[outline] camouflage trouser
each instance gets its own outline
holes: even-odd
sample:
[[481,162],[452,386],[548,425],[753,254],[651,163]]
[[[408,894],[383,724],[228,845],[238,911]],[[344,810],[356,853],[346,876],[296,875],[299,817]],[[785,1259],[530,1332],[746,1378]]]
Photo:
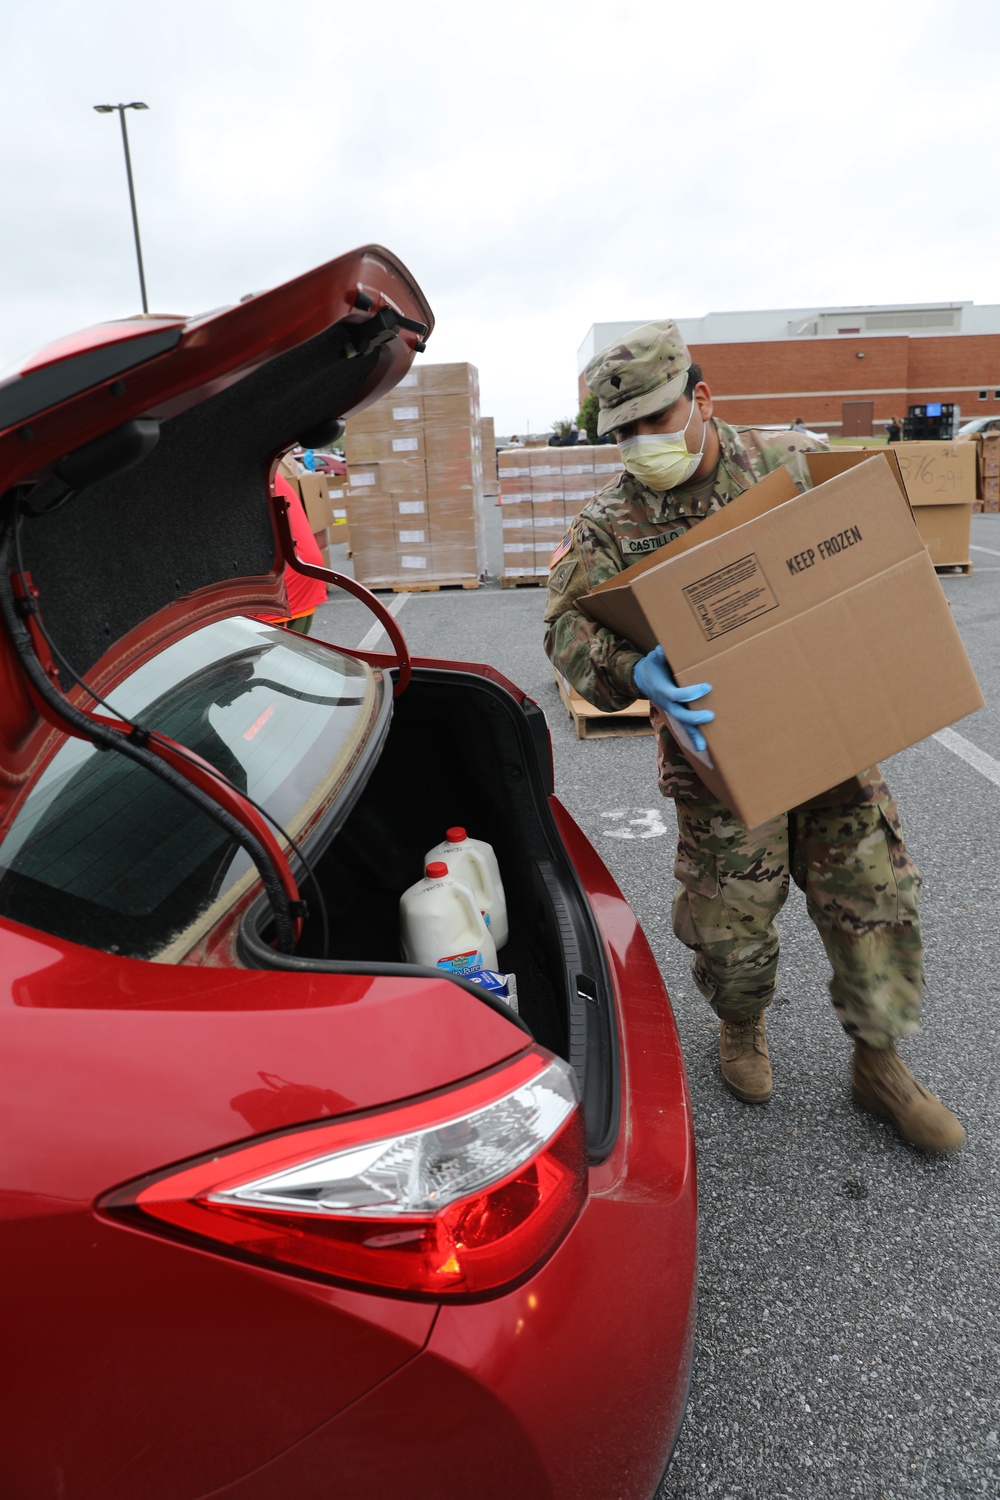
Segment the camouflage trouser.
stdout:
[[895,802],[876,768],[755,829],[748,829],[704,788],[662,729],[660,741],[661,790],[676,799],[679,838],[674,872],[681,884],[673,905],[674,933],[696,953],[691,967],[696,983],[717,1013],[750,1014],[771,1003],[775,992],[779,947],[776,918],[788,894],[790,876],[805,893],[808,913],[820,934],[834,973],[829,987],[836,1013],[847,1033],[878,1047],[919,1029],[923,980],[922,946],[917,906],[922,879],[905,846]]

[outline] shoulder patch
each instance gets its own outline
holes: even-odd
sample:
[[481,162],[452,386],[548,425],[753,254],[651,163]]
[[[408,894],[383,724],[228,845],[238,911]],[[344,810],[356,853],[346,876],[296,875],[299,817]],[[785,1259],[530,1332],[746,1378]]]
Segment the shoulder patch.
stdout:
[[564,593],[579,563],[579,558],[574,558],[563,563],[549,574],[549,589],[553,594],[558,595]]
[[558,544],[551,557],[549,566],[551,570],[566,554],[569,550],[572,543],[572,531],[568,529],[564,536]]

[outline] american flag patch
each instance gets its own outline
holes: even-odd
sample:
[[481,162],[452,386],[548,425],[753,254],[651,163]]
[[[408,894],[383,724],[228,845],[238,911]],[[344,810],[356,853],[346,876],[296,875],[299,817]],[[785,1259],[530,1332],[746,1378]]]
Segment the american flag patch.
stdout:
[[568,551],[571,545],[572,537],[571,530],[568,530],[565,535],[556,548],[552,555],[549,566],[550,570],[555,567],[562,558]]

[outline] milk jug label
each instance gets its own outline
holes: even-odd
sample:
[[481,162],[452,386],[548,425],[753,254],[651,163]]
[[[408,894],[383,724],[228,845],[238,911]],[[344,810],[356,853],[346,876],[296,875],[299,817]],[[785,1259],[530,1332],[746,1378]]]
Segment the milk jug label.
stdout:
[[478,970],[484,968],[484,960],[481,952],[474,950],[469,952],[450,956],[438,960],[436,966],[451,972],[460,973],[471,970]]

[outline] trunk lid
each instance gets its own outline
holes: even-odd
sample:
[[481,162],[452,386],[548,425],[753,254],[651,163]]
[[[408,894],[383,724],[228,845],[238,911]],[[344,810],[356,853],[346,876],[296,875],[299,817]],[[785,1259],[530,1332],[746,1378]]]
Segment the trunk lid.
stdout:
[[[45,627],[79,673],[100,690],[158,649],[209,620],[283,603],[282,566],[270,486],[279,456],[296,442],[319,443],[337,419],[364,407],[399,382],[433,326],[433,314],[406,268],[385,249],[368,245],[286,284],[200,318],[153,317],[100,326],[42,351],[0,387],[0,490],[6,508],[20,502],[22,563],[36,590]],[[50,728],[41,721],[26,691],[19,665],[5,631],[0,636],[0,814],[37,766]]]

